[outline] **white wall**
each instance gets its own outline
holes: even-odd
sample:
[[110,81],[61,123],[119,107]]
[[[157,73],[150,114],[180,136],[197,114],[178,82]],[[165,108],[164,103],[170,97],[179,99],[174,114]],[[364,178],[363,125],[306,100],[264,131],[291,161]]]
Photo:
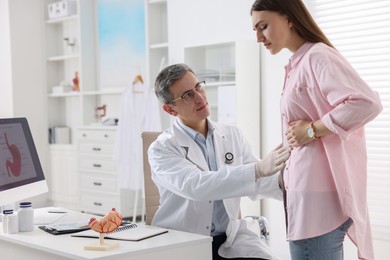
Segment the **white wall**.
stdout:
[[[47,166],[47,156],[48,152],[47,141],[47,123],[46,100],[46,94],[44,90],[43,37],[42,33],[43,19],[43,9],[41,5],[41,0],[0,0],[0,67],[1,71],[0,84],[1,88],[0,103],[0,117],[25,117],[28,119],[36,147],[44,170],[49,168]],[[45,176],[50,175],[45,170]],[[46,196],[40,196],[43,201]]]
[[183,49],[184,47],[232,41],[240,39],[254,39],[254,33],[251,26],[250,8],[253,0],[195,0],[168,0],[168,35],[170,44],[169,49],[170,59],[170,63],[184,62],[184,54]]
[[12,86],[11,71],[11,54],[10,37],[9,16],[8,11],[9,9],[8,0],[0,0],[0,58],[0,94],[0,118],[9,117],[12,113],[13,102],[12,101],[12,87],[8,86]]

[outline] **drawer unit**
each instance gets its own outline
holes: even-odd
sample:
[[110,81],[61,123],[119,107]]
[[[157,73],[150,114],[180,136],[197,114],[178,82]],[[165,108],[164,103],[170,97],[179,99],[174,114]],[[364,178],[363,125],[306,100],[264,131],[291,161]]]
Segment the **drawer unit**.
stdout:
[[[103,127],[89,128],[79,128],[76,135],[78,144],[79,160],[80,190],[80,209],[89,213],[104,215],[114,208],[125,217],[129,217],[133,215],[135,200],[135,191],[125,190],[119,188],[119,176],[117,170],[116,163],[113,158],[113,154],[115,145],[116,133],[116,128],[112,127]],[[137,212],[141,212],[142,202],[140,197],[138,204]]]
[[97,157],[92,157],[88,155],[84,156],[80,154],[79,164],[80,170],[92,171],[97,172],[105,171],[106,172],[112,172],[116,173],[116,166],[115,162],[111,159],[107,159],[107,157],[95,156]]
[[97,155],[106,154],[112,154],[114,150],[114,145],[95,144],[91,143],[86,143],[82,142],[79,146],[79,151],[83,153],[88,153]]
[[104,177],[86,174],[82,174],[81,177],[81,188],[87,190],[95,192],[101,192],[101,193],[105,192],[113,194],[115,194],[119,191],[116,178]]
[[114,208],[117,209],[118,213],[121,206],[121,202],[119,201],[117,196],[109,195],[97,197],[95,193],[86,193],[81,196],[81,205],[83,205],[83,210],[86,212],[90,212],[96,214],[105,215],[109,210],[106,209],[110,209]]

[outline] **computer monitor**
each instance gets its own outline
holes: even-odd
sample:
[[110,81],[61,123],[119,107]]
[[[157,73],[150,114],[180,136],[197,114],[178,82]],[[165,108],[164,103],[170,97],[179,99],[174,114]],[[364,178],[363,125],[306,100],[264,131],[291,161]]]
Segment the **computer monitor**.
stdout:
[[0,120],[0,206],[10,204],[36,196],[47,192],[48,188],[32,136],[28,123],[27,118],[6,118]]

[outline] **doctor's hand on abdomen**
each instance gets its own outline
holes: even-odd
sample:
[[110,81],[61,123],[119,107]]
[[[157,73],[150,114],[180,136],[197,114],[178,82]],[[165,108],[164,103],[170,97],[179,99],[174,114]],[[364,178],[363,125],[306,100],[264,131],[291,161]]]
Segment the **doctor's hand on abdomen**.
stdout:
[[256,164],[256,179],[258,179],[262,177],[266,177],[274,175],[285,167],[285,163],[289,157],[291,151],[291,147],[285,147],[281,144],[278,146],[273,150],[265,156],[263,160]]

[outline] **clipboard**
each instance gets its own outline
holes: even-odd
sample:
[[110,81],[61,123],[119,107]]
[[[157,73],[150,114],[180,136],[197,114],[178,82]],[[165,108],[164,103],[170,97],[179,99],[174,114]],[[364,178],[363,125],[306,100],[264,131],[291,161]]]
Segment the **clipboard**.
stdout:
[[65,223],[52,224],[48,225],[38,226],[38,228],[53,235],[57,235],[75,233],[83,231],[88,230],[91,228],[83,222],[63,222]]

